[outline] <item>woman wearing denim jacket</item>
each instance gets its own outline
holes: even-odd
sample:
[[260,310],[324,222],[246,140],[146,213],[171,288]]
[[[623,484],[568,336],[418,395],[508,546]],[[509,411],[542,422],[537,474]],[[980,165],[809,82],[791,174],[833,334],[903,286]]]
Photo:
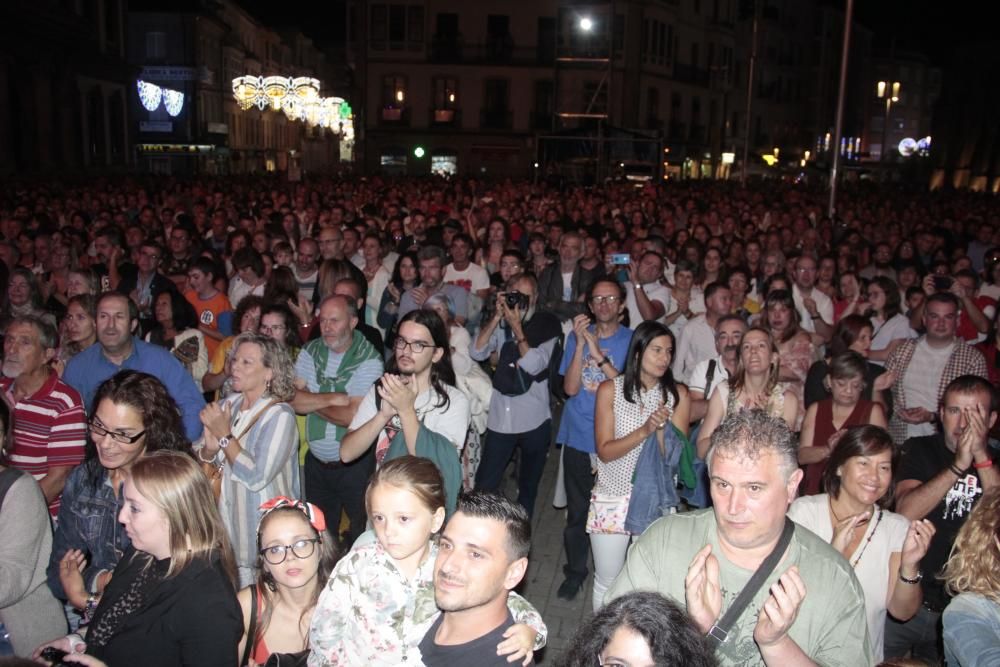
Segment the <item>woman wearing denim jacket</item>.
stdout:
[[149,374],[127,370],[118,373],[104,382],[98,389],[90,422],[87,460],[70,473],[65,486],[47,572],[48,584],[55,596],[82,610],[95,606],[122,554],[131,542],[116,518],[124,502],[120,491],[124,475],[138,458],[146,453],[163,449],[191,452],[182,423],[179,409],[161,382]]

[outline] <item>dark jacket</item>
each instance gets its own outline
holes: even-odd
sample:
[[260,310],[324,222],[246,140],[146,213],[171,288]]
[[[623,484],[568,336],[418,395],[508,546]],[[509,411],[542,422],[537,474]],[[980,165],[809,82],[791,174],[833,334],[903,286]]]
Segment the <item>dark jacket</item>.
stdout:
[[[242,614],[234,588],[217,559],[212,562],[197,558],[174,576],[154,583],[142,607],[128,616],[107,643],[100,648],[89,644],[87,652],[114,667],[238,667],[237,649],[243,630]],[[147,562],[147,558],[130,548],[123,556],[101,600],[92,623],[94,628],[114,601],[126,592]],[[163,567],[166,563],[161,561],[153,567]]]
[[580,301],[580,297],[586,294],[593,282],[603,274],[603,267],[599,265],[591,270],[583,269],[578,263],[572,275],[571,282],[571,301],[563,301],[563,281],[559,263],[557,261],[544,269],[538,278],[539,290],[537,303],[539,310],[545,310],[551,312],[557,316],[564,322],[587,311],[587,305]]

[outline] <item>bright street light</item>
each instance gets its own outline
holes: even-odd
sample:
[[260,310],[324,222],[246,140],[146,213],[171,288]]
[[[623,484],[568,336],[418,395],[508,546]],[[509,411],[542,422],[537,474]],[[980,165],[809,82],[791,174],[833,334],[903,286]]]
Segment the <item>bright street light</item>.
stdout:
[[582,31],[588,32],[592,30],[594,25],[593,20],[588,17],[582,17],[579,22],[579,26]]

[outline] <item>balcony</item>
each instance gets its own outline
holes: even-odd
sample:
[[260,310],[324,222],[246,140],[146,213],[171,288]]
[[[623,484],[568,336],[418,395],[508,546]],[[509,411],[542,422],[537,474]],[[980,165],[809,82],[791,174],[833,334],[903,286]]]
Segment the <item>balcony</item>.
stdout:
[[512,110],[491,110],[482,110],[480,114],[480,129],[487,129],[508,130],[512,128]]
[[381,109],[379,117],[380,125],[387,127],[408,127],[410,124],[410,108],[404,107],[386,106]]
[[531,128],[535,130],[551,130],[552,126],[552,112],[532,111],[530,117]]
[[430,61],[439,64],[463,64],[467,65],[500,64],[528,66],[543,66],[552,63],[554,53],[551,47],[517,47],[509,40],[494,40],[481,44],[466,44],[460,39],[434,39],[431,44]]
[[429,113],[429,117],[431,122],[431,126],[441,128],[453,127],[456,128],[460,126],[460,111],[455,109],[434,109],[432,108]]
[[673,79],[677,81],[707,87],[709,83],[709,72],[708,70],[681,63],[675,63],[673,67]]

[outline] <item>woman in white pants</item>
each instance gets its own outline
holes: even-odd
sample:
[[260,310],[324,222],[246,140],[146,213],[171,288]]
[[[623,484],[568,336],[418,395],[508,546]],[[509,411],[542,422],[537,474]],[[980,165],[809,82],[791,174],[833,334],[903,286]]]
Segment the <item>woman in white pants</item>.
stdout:
[[690,403],[686,386],[675,383],[670,367],[674,357],[675,341],[673,334],[664,324],[646,320],[636,328],[629,349],[624,370],[621,375],[601,383],[596,398],[595,428],[597,457],[595,464],[597,473],[587,523],[587,531],[590,535],[595,571],[593,590],[593,604],[595,611],[602,606],[605,593],[623,567],[631,535],[625,530],[625,521],[633,486],[632,479],[644,441],[655,432],[661,439],[668,421],[687,435]]

